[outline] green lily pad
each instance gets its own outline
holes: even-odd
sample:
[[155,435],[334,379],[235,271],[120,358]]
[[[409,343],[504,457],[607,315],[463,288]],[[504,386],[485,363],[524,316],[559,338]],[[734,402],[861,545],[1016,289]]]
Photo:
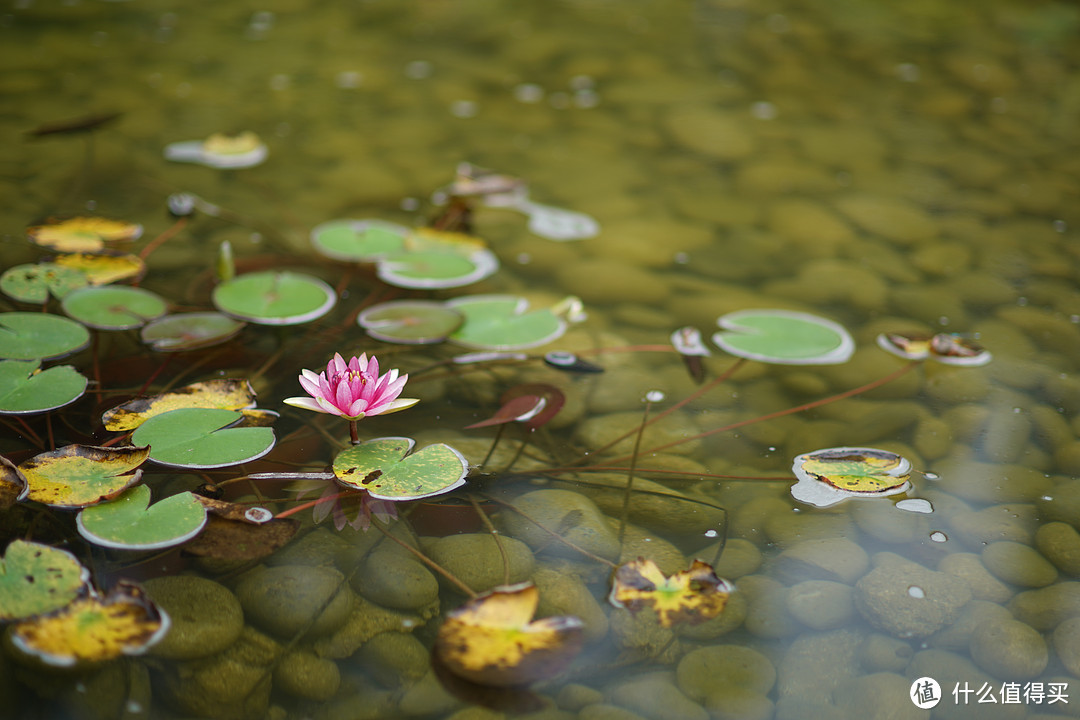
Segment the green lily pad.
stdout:
[[57,298],[62,298],[71,291],[88,285],[89,281],[86,275],[81,271],[53,263],[38,263],[14,266],[5,271],[0,277],[0,290],[13,299],[23,302],[42,304],[47,302],[50,294]]
[[387,256],[378,264],[377,276],[388,284],[400,287],[422,289],[438,289],[460,287],[474,283],[491,275],[498,269],[499,264],[496,256],[488,250],[482,248],[467,255],[433,250],[395,253]]
[[40,454],[20,464],[18,468],[27,480],[30,500],[55,507],[68,508],[82,508],[114,497],[139,481],[142,473],[138,468],[148,457],[148,447],[128,447],[116,448],[79,445],[69,445],[58,449]]
[[0,621],[8,621],[37,615],[55,610],[68,604],[87,589],[90,576],[89,572],[71,553],[38,543],[14,540],[7,546],[4,557],[0,562]]
[[373,306],[360,313],[357,319],[358,324],[365,329],[370,336],[380,341],[409,344],[426,344],[442,342],[463,323],[464,317],[459,311],[446,307],[442,302],[421,300],[402,300],[382,303]]
[[156,550],[181,544],[198,535],[206,523],[206,508],[188,491],[163,499],[150,506],[151,492],[147,486],[139,485],[128,490],[114,500],[81,510],[76,520],[79,533],[90,542],[103,547],[131,550]]
[[159,352],[175,352],[199,349],[223,343],[236,336],[245,325],[245,323],[220,313],[212,312],[194,312],[167,315],[150,322],[141,329],[140,336],[143,342]]
[[378,220],[334,220],[316,226],[311,232],[310,239],[317,252],[332,259],[357,262],[374,262],[387,255],[401,251],[404,247],[406,238],[411,232],[408,228],[391,223]]
[[159,464],[179,468],[205,469],[237,465],[260,458],[272,449],[276,441],[272,427],[231,427],[243,419],[243,414],[232,410],[201,408],[183,408],[156,415],[143,422],[133,433],[132,440],[136,445],[150,445],[150,459]]
[[70,292],[61,302],[64,312],[88,327],[105,330],[121,330],[138,328],[166,313],[168,304],[160,296],[145,289],[125,286],[101,286],[84,288]]
[[70,319],[43,313],[30,313],[12,312],[0,314],[0,359],[16,359],[20,360],[41,359],[55,359],[85,348],[89,343],[89,334],[86,327]]
[[819,364],[839,364],[847,361],[854,351],[854,341],[845,329],[837,323],[811,314],[784,310],[771,309],[737,311],[720,317],[717,324],[723,329],[712,336],[714,343],[729,354],[766,363],[802,365]]
[[336,302],[336,294],[330,286],[317,278],[301,273],[267,271],[242,275],[218,285],[213,292],[212,299],[214,304],[220,311],[236,318],[258,324],[273,325],[292,325],[310,322],[321,317],[331,310]]
[[13,360],[0,361],[0,414],[30,414],[44,412],[63,407],[78,400],[85,392],[89,380],[70,365],[58,366],[39,371],[41,361],[36,359],[27,361]]
[[524,349],[544,345],[562,336],[566,329],[566,322],[547,309],[528,312],[529,302],[524,298],[508,295],[479,295],[453,299],[445,303],[465,316],[465,323],[449,336],[452,342],[472,348],[501,351]]
[[407,455],[415,443],[411,438],[388,437],[370,440],[346,449],[337,455],[333,464],[333,471],[339,483],[348,487],[366,490],[372,497],[392,501],[405,501],[429,497],[449,492],[463,485],[468,471],[468,463],[458,451],[442,443],[430,445],[415,453]]

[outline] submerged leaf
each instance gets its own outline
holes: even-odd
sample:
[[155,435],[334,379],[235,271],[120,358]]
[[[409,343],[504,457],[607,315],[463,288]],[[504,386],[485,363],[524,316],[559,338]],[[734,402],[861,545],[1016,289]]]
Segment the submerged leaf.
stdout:
[[653,608],[661,626],[667,628],[682,622],[694,624],[716,617],[722,612],[734,587],[731,583],[718,577],[709,564],[695,558],[688,571],[680,571],[667,578],[652,560],[639,559],[622,564],[616,570],[609,599],[612,605],[636,612],[645,608]]
[[43,225],[28,227],[27,234],[31,241],[40,246],[67,253],[86,252],[97,252],[105,248],[105,242],[133,241],[141,236],[143,228],[139,224],[96,217],[74,217],[66,220],[51,220]]
[[169,617],[153,603],[137,585],[123,581],[105,596],[93,595],[76,600],[55,612],[16,623],[10,630],[11,641],[21,652],[38,657],[47,664],[60,667],[69,667],[81,662],[99,662],[127,655],[140,655],[164,637],[169,627]]
[[149,456],[149,447],[126,447],[116,448],[79,445],[74,444],[41,454],[20,464],[19,468],[28,482],[30,500],[55,507],[68,508],[83,508],[117,496],[140,480],[142,473],[138,468]]
[[532,583],[498,587],[474,598],[459,608],[450,612],[439,630],[434,650],[446,669],[474,683],[496,686],[522,686],[554,676],[565,670],[581,649],[583,641],[583,622],[575,617],[550,617],[532,621],[539,601],[539,592]]
[[136,428],[151,417],[180,408],[216,408],[230,410],[238,410],[255,407],[256,395],[248,380],[224,378],[194,383],[172,391],[145,398],[137,398],[115,407],[103,413],[102,420],[107,430],[118,432],[126,432]]
[[15,620],[49,612],[66,605],[88,590],[89,572],[71,553],[38,543],[15,540],[8,545],[3,558],[0,562],[0,621]]
[[300,526],[299,522],[290,518],[282,519],[273,519],[263,524],[256,524],[210,515],[202,531],[198,536],[188,542],[182,549],[184,554],[200,557],[240,561],[256,560],[271,554],[285,545],[294,537]]
[[141,329],[140,337],[143,342],[159,352],[175,352],[199,349],[225,342],[238,334],[246,323],[216,312],[192,312],[167,315],[150,322]]

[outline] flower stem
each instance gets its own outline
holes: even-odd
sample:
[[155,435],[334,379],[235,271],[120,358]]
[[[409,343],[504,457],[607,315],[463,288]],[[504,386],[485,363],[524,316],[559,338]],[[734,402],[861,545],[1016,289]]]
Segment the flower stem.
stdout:
[[354,419],[349,419],[350,438],[351,442],[354,446],[360,443],[358,433],[358,421]]

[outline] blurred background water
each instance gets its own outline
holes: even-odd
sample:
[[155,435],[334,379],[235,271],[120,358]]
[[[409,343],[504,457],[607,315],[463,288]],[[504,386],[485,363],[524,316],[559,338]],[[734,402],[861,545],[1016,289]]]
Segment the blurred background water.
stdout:
[[[927,718],[906,696],[912,679],[936,676],[945,696],[932,717],[1075,717],[1080,700],[1004,702],[1006,686],[1077,685],[1080,659],[1080,420],[1080,290],[1077,286],[1080,167],[1080,9],[1066,2],[827,2],[389,1],[117,2],[14,0],[0,9],[0,235],[4,268],[41,257],[22,231],[46,216],[93,212],[143,223],[150,238],[169,226],[164,198],[185,190],[230,210],[241,222],[201,221],[153,254],[145,285],[188,307],[207,306],[204,282],[220,241],[229,239],[240,261],[309,264],[330,280],[342,272],[312,259],[307,232],[326,219],[370,216],[418,226],[437,213],[428,200],[464,160],[527,179],[534,199],[588,213],[602,224],[598,238],[559,244],[530,234],[519,214],[481,209],[473,220],[504,266],[493,278],[455,293],[518,292],[542,301],[577,294],[590,314],[579,336],[604,344],[664,344],[672,329],[691,324],[710,334],[719,315],[739,309],[782,307],[819,313],[847,325],[860,345],[851,363],[818,369],[747,367],[728,384],[668,419],[662,442],[856,387],[899,367],[872,342],[881,331],[958,332],[975,337],[996,356],[984,369],[927,366],[868,396],[680,446],[652,466],[713,473],[777,475],[801,452],[839,445],[869,445],[897,451],[940,480],[915,477],[915,494],[934,504],[929,516],[896,510],[890,500],[850,502],[825,511],[797,505],[783,483],[682,481],[677,488],[728,508],[730,540],[719,566],[740,588],[723,622],[667,638],[605,616],[590,642],[636,664],[541,690],[553,702],[538,718]],[[383,651],[333,658],[344,681],[317,701],[280,680],[266,717],[497,717],[444,696],[422,666],[378,673]],[[573,413],[555,440],[587,449],[640,413],[644,392],[660,388],[672,402],[695,387],[672,355],[611,357],[604,375],[571,384]],[[379,428],[469,443],[459,427],[484,415],[504,385],[522,376],[428,390],[423,404]],[[255,131],[271,149],[265,165],[233,172],[168,162],[161,153],[167,143],[244,130]],[[646,536],[674,541],[676,557],[715,553],[713,535],[640,516]],[[199,686],[155,683],[154,717],[244,716],[176,699]],[[46,122],[121,112],[93,135],[27,135]],[[606,616],[604,581],[534,551],[546,572],[579,575]],[[295,394],[295,368],[278,365],[266,379],[264,399]],[[961,684],[994,687],[994,706],[950,693]],[[107,718],[107,701],[81,702],[76,692],[72,713]],[[272,351],[274,336],[246,337],[257,354]],[[355,329],[344,343],[378,350]],[[358,279],[346,294],[362,298],[371,287]],[[296,353],[309,369],[326,361]],[[405,355],[404,371],[423,364]]]

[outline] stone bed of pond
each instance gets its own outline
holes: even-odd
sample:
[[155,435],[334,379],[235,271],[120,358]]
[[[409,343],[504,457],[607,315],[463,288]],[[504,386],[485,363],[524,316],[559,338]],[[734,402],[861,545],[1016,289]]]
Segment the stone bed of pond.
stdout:
[[[443,521],[391,524],[391,531],[475,589],[531,580],[541,592],[538,616],[575,615],[584,621],[585,650],[569,672],[532,688],[537,706],[523,713],[448,691],[432,669],[431,648],[443,614],[466,600],[456,587],[381,533],[314,524],[306,511],[297,538],[256,565],[184,558],[166,570],[158,559],[132,571],[173,622],[169,634],[145,655],[62,672],[29,663],[7,644],[0,656],[0,704],[31,718],[377,719],[696,720],[991,718],[1047,720],[1080,716],[1080,250],[1080,73],[1080,11],[1068,3],[852,2],[427,2],[23,2],[0,9],[3,156],[0,160],[0,270],[42,257],[23,231],[46,216],[93,211],[142,223],[151,237],[169,227],[164,198],[184,190],[228,209],[230,220],[203,222],[154,252],[145,283],[190,309],[203,308],[218,244],[230,240],[240,267],[299,265],[358,299],[377,283],[312,256],[307,233],[321,221],[356,216],[420,226],[437,213],[427,201],[464,160],[526,178],[535,198],[593,215],[603,228],[597,238],[562,244],[531,235],[519,213],[478,210],[473,233],[487,241],[503,267],[467,293],[520,293],[541,306],[575,294],[589,318],[543,351],[665,345],[672,330],[690,325],[712,332],[720,315],[748,308],[783,308],[829,316],[850,329],[858,347],[848,363],[817,368],[746,363],[725,383],[646,429],[640,448],[666,447],[639,457],[628,525],[619,541],[626,471],[541,474],[587,451],[597,465],[634,452],[634,436],[609,444],[641,423],[646,392],[663,391],[656,413],[699,388],[673,352],[622,352],[592,356],[604,373],[572,376],[538,362],[409,384],[420,404],[371,431],[451,444],[478,466],[495,433],[460,429],[491,415],[506,387],[541,381],[562,389],[567,403],[509,475],[485,478],[483,488],[594,555],[616,563],[647,555],[670,575],[700,557],[736,587],[719,618],[670,628],[607,602],[611,569],[559,543],[504,506],[485,506],[502,545],[467,511],[464,531]],[[870,445],[903,455],[915,468],[908,497],[928,500],[931,513],[902,510],[895,495],[814,508],[791,498],[791,458],[817,448]],[[860,396],[676,445],[690,436],[869,384],[902,365],[874,344],[879,332],[964,333],[994,353],[984,368],[929,363]],[[242,129],[253,129],[271,148],[267,164],[238,171],[168,163],[160,155],[167,143]],[[245,351],[208,362],[196,379],[252,373],[290,337],[265,328],[244,335]],[[296,372],[327,362],[294,346],[256,383],[265,408],[297,393]],[[114,111],[124,116],[90,136],[25,136],[48,121]],[[112,377],[147,352],[129,338],[102,343],[102,363]],[[395,347],[393,365],[411,373],[451,353]],[[930,711],[912,702],[913,681],[929,677],[941,684],[941,702]],[[341,347],[381,354],[386,349],[350,323]],[[508,466],[520,436],[509,431],[488,467]],[[3,454],[28,450],[15,425],[0,429]],[[314,470],[329,442],[310,438],[299,463]],[[7,510],[0,517],[3,541],[27,528]],[[177,472],[160,482],[188,490],[205,478]],[[131,565],[122,552],[93,552],[100,566]],[[735,361],[717,352],[705,362],[714,377]],[[349,322],[340,307],[325,321],[327,335]],[[311,419],[283,413],[281,437]],[[98,422],[74,405],[73,422]],[[87,351],[64,362],[95,365]]]

